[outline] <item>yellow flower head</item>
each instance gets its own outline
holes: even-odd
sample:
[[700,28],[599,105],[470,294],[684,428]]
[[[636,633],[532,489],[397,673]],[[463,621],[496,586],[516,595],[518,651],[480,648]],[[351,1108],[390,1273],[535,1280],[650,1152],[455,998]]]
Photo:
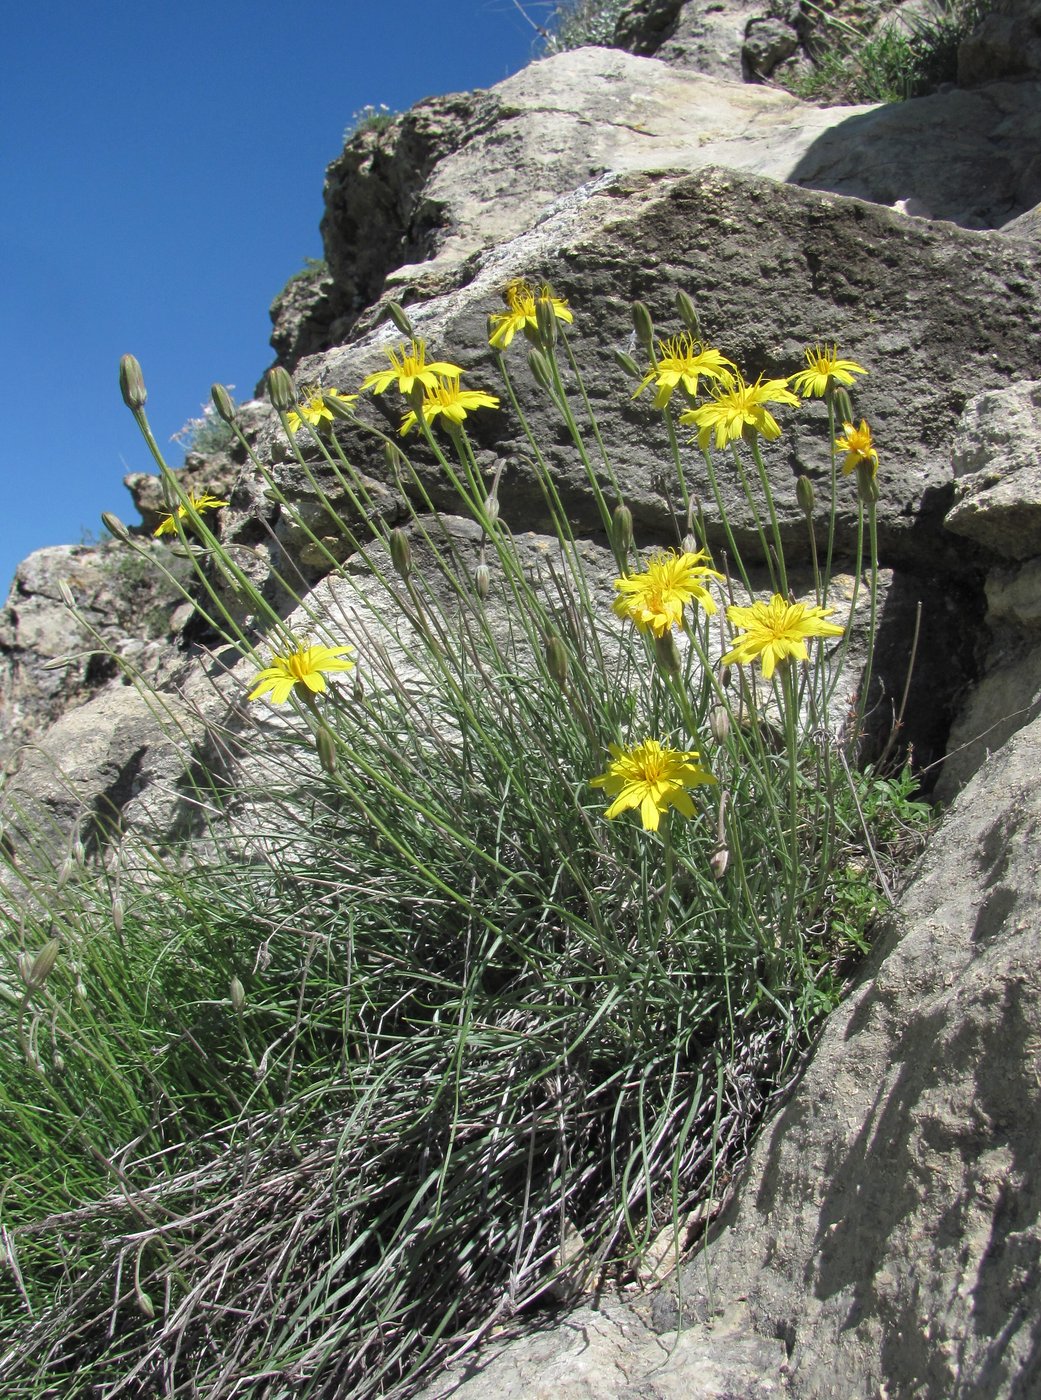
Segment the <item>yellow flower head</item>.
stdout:
[[435,390],[438,376],[458,376],[463,372],[460,368],[447,362],[425,362],[425,341],[415,338],[397,350],[389,349],[385,352],[390,360],[391,368],[369,374],[362,383],[361,391],[372,389],[374,393],[381,394],[396,381],[401,395],[408,397],[417,381],[430,391]]
[[685,817],[694,816],[694,806],[685,788],[716,783],[715,777],[696,764],[699,754],[695,751],[679,751],[664,747],[656,740],[649,739],[627,750],[613,744],[609,746],[612,757],[606,772],[590,780],[592,786],[603,788],[614,800],[604,813],[609,820],[628,810],[639,808],[644,830],[658,831],[661,814],[673,806]]
[[644,377],[633,396],[637,397],[652,383],[657,384],[653,407],[661,409],[665,407],[678,385],[692,401],[696,397],[700,375],[715,381],[726,380],[737,367],[718,351],[696,340],[688,332],[658,343],[657,362]]
[[873,444],[871,430],[866,420],[862,419],[858,428],[848,422],[843,424],[844,435],[836,439],[836,447],[847,454],[843,463],[843,474],[850,474],[864,462],[869,466],[872,480],[877,473],[879,465],[878,453]]
[[[499,398],[482,391],[460,390],[459,372],[439,380],[432,389],[428,388],[423,401],[422,410],[424,421],[431,423],[440,415],[453,424],[461,425],[469,412],[480,407],[498,408]],[[418,422],[416,411],[411,410],[403,418],[399,434],[406,435]]]
[[835,610],[795,603],[790,605],[781,595],[774,594],[768,603],[756,602],[749,606],[731,605],[727,610],[727,618],[731,625],[742,630],[745,634],[737,638],[735,647],[721,659],[724,665],[735,663],[744,664],[760,659],[764,677],[770,680],[777,664],[793,657],[800,660],[807,660],[806,639],[811,637],[842,636],[844,628],[825,620]]
[[349,646],[331,648],[318,645],[304,645],[289,653],[273,655],[269,666],[261,670],[255,678],[254,687],[247,698],[251,701],[270,692],[272,703],[277,705],[285,703],[294,687],[300,686],[310,693],[321,693],[327,689],[324,673],[348,671],[355,665],[345,657],[355,649]]
[[536,290],[521,278],[509,283],[503,294],[503,298],[508,308],[507,312],[491,315],[492,332],[489,338],[490,345],[502,351],[508,347],[517,331],[533,334],[537,331],[537,301],[548,301],[556,318],[567,324],[572,324],[573,316],[565,299],[556,297],[550,287],[544,284]]
[[650,559],[645,572],[616,579],[613,585],[620,596],[613,602],[613,610],[618,617],[630,619],[641,632],[651,631],[657,638],[663,636],[673,628],[683,626],[683,608],[694,600],[709,614],[716,613],[716,603],[701,581],[711,577],[722,580],[723,576],[705,563],[709,556],[704,550],[693,553],[672,551],[661,552]]
[[746,428],[762,434],[766,439],[775,439],[780,436],[781,429],[765,405],[770,402],[797,406],[799,399],[787,387],[787,378],[764,380],[761,375],[754,385],[746,384],[739,372],[711,386],[712,401],[681,414],[680,423],[697,425],[697,443],[702,450],[706,449],[714,433],[716,449],[720,449],[742,436]]
[[[154,537],[158,537],[168,534],[176,534],[175,520],[184,520],[188,514],[187,506],[181,502],[174,512],[166,516],[154,530]],[[218,508],[227,505],[227,501],[219,499],[205,493],[197,494],[193,491],[189,491],[187,499],[193,509],[200,514],[205,510]]]
[[302,398],[296,409],[287,412],[286,421],[290,432],[295,435],[306,422],[316,429],[324,419],[332,423],[335,416],[325,400],[333,399],[346,405],[352,403],[358,395],[347,395],[334,390],[323,390],[316,386],[307,388],[302,391]]
[[854,361],[838,358],[837,345],[825,346],[819,344],[805,350],[806,369],[795,374],[791,379],[794,389],[805,397],[824,397],[833,384],[852,385],[854,374],[864,374],[869,372]]

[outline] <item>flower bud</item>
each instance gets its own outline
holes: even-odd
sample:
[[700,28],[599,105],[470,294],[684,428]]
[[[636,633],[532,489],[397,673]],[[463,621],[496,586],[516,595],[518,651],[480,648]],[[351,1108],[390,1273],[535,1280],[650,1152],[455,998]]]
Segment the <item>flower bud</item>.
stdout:
[[691,298],[685,291],[681,290],[676,293],[675,301],[677,312],[689,330],[700,339],[701,333],[700,321],[697,311]]
[[870,505],[877,503],[879,496],[879,489],[876,474],[870,462],[861,460],[857,465],[856,470],[857,486],[859,499],[865,504]]
[[112,909],[111,907],[113,927],[118,937],[122,934],[124,923],[124,909],[122,899],[117,895],[112,898]]
[[323,725],[318,728],[316,735],[316,746],[319,758],[323,771],[331,775],[335,773],[337,765],[337,751],[334,737],[328,727]]
[[856,421],[854,415],[850,398],[847,390],[840,386],[832,390],[835,409],[836,421],[842,423]]
[[653,350],[654,333],[653,322],[649,309],[643,302],[637,300],[632,303],[632,321],[637,338],[643,348],[649,353]]
[[694,534],[688,531],[681,541],[681,552],[688,554],[696,554],[700,552],[700,545]]
[[217,382],[211,385],[211,398],[215,409],[221,419],[228,424],[232,424],[234,420],[235,410],[233,402],[226,388]]
[[60,950],[60,939],[52,937],[48,940],[32,962],[27,973],[23,974],[28,988],[37,989],[43,986],[53,969]]
[[63,602],[67,608],[72,609],[76,608],[76,601],[68,584],[65,579],[58,579],[58,590]]
[[625,352],[617,349],[614,352],[614,357],[616,362],[622,369],[626,373],[635,379],[642,380],[643,374],[633,358]]
[[384,445],[383,451],[385,463],[389,472],[396,476],[406,460],[403,454],[396,444],[388,441]]
[[558,331],[557,321],[552,302],[549,297],[541,296],[536,298],[535,310],[539,342],[547,350],[556,345]]
[[497,495],[494,491],[487,496],[484,502],[484,510],[490,522],[494,524],[499,519],[500,508]]
[[634,540],[633,519],[631,510],[623,503],[619,503],[614,509],[612,515],[612,542],[616,551],[620,555],[625,555],[631,550]]
[[678,676],[682,669],[682,661],[672,628],[660,636],[656,636],[654,640],[654,646],[656,661],[663,671],[674,676]]
[[723,877],[729,864],[729,849],[724,843],[715,848],[709,860],[710,868],[714,879],[719,882]]
[[528,358],[529,366],[534,379],[544,389],[551,390],[553,386],[553,379],[549,364],[542,352],[538,349],[531,349]]
[[66,856],[59,867],[55,881],[55,889],[58,891],[62,890],[69,880],[71,876],[73,868],[73,861],[71,856]]
[[716,744],[724,744],[730,732],[731,723],[729,710],[726,706],[717,704],[711,710],[709,716],[709,729]]
[[723,689],[729,689],[732,681],[732,668],[729,664],[722,668],[720,675],[720,684]]
[[545,654],[547,669],[552,679],[563,689],[566,684],[569,667],[569,661],[567,651],[561,638],[555,634],[549,634],[545,639]]
[[140,364],[133,355],[126,354],[121,357],[119,375],[121,393],[126,406],[135,412],[143,409],[147,398],[147,393]]
[[387,303],[386,314],[401,334],[411,339],[416,335],[412,323],[401,305],[395,301]]
[[150,1320],[155,1317],[155,1307],[148,1293],[138,1287],[135,1291],[135,1296],[137,1305],[141,1313]]
[[409,539],[400,528],[395,527],[389,534],[389,549],[393,565],[398,573],[403,578],[407,578],[411,572],[412,564],[412,553]]
[[280,366],[276,366],[269,370],[267,377],[268,396],[273,407],[280,412],[287,412],[295,407],[297,402],[297,396],[293,380],[286,370]]
[[352,687],[352,697],[355,703],[360,705],[364,699],[365,693],[365,688],[361,677],[355,671]]
[[61,1074],[64,1072],[66,1064],[64,1056],[59,1052],[55,1052],[52,1058],[52,1064],[56,1073]]
[[326,408],[332,413],[334,418],[345,420],[353,420],[355,416],[353,405],[356,395],[347,395],[337,392],[326,392],[323,396],[323,402]]
[[129,530],[119,517],[110,512],[103,512],[101,516],[102,523],[112,536],[127,544],[132,543]]
[[242,1014],[246,1001],[246,995],[244,987],[237,975],[233,975],[230,981],[229,990],[229,995],[232,1007],[236,1014]]
[[483,562],[476,567],[474,578],[476,592],[482,601],[486,600],[489,595],[491,583],[491,574],[488,565]]
[[798,504],[808,518],[813,514],[815,502],[815,496],[813,484],[810,478],[805,475],[799,475],[796,484],[796,492]]

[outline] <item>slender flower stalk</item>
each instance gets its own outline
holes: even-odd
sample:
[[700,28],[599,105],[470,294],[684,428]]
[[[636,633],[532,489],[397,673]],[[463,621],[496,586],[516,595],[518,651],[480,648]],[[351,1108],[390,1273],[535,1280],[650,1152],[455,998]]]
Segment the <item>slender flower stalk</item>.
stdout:
[[327,686],[325,674],[353,670],[354,662],[345,658],[355,649],[349,645],[332,648],[319,645],[303,645],[291,652],[273,655],[269,666],[261,670],[254,679],[254,687],[247,698],[252,701],[270,692],[272,704],[280,705],[286,702],[294,688],[300,688],[306,700],[313,694],[326,692]]
[[592,786],[602,788],[614,800],[605,812],[606,819],[612,819],[626,811],[639,808],[644,830],[658,831],[662,814],[674,807],[684,816],[691,817],[696,813],[686,788],[716,783],[717,779],[697,763],[698,751],[680,751],[665,747],[654,739],[648,739],[628,749],[613,744],[608,747],[613,758],[604,773],[590,780]]

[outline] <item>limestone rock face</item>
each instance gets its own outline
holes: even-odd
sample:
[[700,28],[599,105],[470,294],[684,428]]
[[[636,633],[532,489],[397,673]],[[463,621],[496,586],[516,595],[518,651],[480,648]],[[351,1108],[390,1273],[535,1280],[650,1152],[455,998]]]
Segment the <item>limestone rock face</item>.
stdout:
[[1020,560],[1041,554],[1041,380],[1019,383],[974,397],[966,407],[953,445],[953,465],[956,484],[956,500],[945,520],[947,528],[988,548],[1005,559]]
[[994,0],[987,13],[972,35],[960,45],[958,56],[958,82],[963,85],[978,84],[998,78],[1017,76],[1038,77],[1041,73],[1041,3],[1037,0]]
[[[146,560],[130,555],[120,543],[112,542],[95,546],[60,546],[37,550],[19,565],[6,604],[0,612],[0,764],[14,762],[18,747],[46,729],[65,709],[81,703],[116,676],[117,664],[104,652],[107,645],[145,675],[154,675],[179,596],[177,588]],[[185,572],[183,561],[167,557],[159,544],[152,548],[176,574]],[[68,590],[82,619],[78,622],[63,599],[63,587]],[[50,668],[49,663],[68,657],[66,664]]]
[[699,1316],[742,1296],[759,1333],[787,1342],[791,1395],[807,1400],[879,1394],[895,1396],[1029,1396],[1041,1389],[1036,1320],[1041,1310],[1041,1182],[1037,1162],[1041,1112],[1036,1080],[1041,1068],[1041,962],[1038,955],[1041,805],[1041,723],[1036,721],[1013,737],[966,786],[924,856],[856,993],[833,1014],[801,1081],[756,1147],[734,1217],[705,1255],[686,1269],[685,1297],[700,1299]]

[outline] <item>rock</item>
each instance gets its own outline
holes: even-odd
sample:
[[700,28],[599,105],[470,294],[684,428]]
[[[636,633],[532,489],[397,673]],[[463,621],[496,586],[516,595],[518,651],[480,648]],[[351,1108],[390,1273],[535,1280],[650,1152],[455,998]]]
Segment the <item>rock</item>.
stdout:
[[[63,711],[84,701],[119,672],[118,655],[147,677],[156,675],[167,646],[170,617],[180,595],[176,582],[164,576],[156,564],[160,557],[176,577],[186,575],[185,562],[171,558],[160,544],[146,545],[143,557],[113,541],[94,546],[57,546],[36,551],[19,565],[5,606],[0,613],[0,763],[17,766],[18,748],[48,727]],[[81,620],[77,621],[62,597],[63,588],[69,590]],[[68,657],[66,665],[50,665]]]
[[[241,467],[236,455],[230,450],[206,455],[189,452],[182,468],[176,470],[175,474],[183,492],[206,493],[221,499],[227,499],[230,495]],[[151,536],[157,527],[171,512],[171,505],[161,477],[155,474],[139,472],[129,474],[124,478],[124,482],[142,519],[142,531]]]
[[336,316],[334,282],[324,261],[293,275],[273,301],[269,312],[273,327],[270,342],[276,353],[276,363],[289,368],[304,356],[315,352],[328,342],[329,329]]
[[740,81],[747,73],[744,45],[750,25],[769,21],[770,6],[767,0],[722,0],[715,4],[687,3],[682,0],[637,0],[622,10],[615,28],[614,45],[635,55],[653,57],[671,66],[718,78]]
[[1041,554],[1041,380],[1021,382],[976,396],[966,406],[953,445],[953,463],[956,486],[956,499],[944,522],[947,528],[990,549],[1005,559],[1020,560]]
[[1022,75],[1036,77],[1041,76],[1041,0],[993,0],[982,20],[971,35],[960,45],[958,53],[958,82],[963,86]]
[[799,46],[799,36],[795,29],[782,20],[769,17],[750,19],[746,29],[746,37],[741,51],[743,66],[753,75],[764,78],[770,76],[781,63],[795,54]]
[[[1037,1089],[1041,1035],[1041,984],[1038,831],[1041,823],[1041,722],[1033,721],[979,771],[954,804],[921,860],[854,995],[830,1017],[810,1064],[755,1148],[733,1217],[705,1253],[684,1270],[684,1309],[704,1318],[736,1298],[746,1298],[752,1324],[761,1336],[786,1340],[792,1397],[805,1400],[881,1394],[926,1397],[1035,1395],[1041,1380],[1034,1324],[1041,1306],[1041,1182],[1036,1169],[1041,1112]],[[661,1300],[658,1324],[673,1327],[676,1314]]]

